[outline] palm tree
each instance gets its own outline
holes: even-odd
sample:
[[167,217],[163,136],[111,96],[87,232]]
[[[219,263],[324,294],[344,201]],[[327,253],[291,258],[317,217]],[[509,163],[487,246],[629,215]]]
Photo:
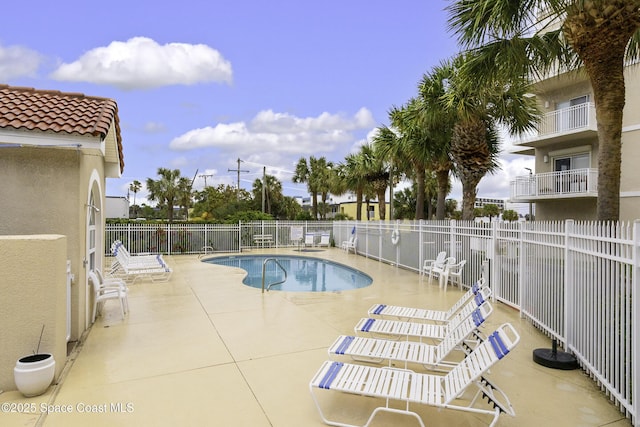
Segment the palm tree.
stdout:
[[283,196],[282,191],[282,184],[275,176],[266,174],[265,177],[264,193],[263,191],[263,179],[255,179],[253,185],[252,193],[255,201],[262,201],[263,195],[264,194],[264,212],[270,214],[275,214],[273,212],[275,205],[282,201]]
[[374,138],[374,143],[384,157],[394,159],[393,164],[397,166],[408,178],[413,180],[417,186],[417,195],[415,220],[424,219],[425,189],[426,170],[432,156],[431,152],[433,141],[427,129],[419,119],[421,110],[418,98],[412,98],[401,108],[393,107],[389,114],[391,121],[392,127],[398,131],[400,135],[396,135],[394,131],[386,127],[381,128],[378,137]]
[[130,184],[129,189],[134,195],[133,208],[134,206],[134,215],[137,216],[136,196],[137,194],[141,189],[142,184],[139,181],[135,180],[131,183]]
[[431,150],[430,168],[435,174],[437,182],[437,197],[436,220],[444,220],[446,215],[446,198],[451,189],[450,175],[453,167],[450,155],[450,147],[452,132],[456,118],[455,112],[444,107],[441,101],[448,87],[448,82],[452,75],[454,70],[450,62],[444,62],[438,66],[434,67],[431,72],[424,75],[419,85],[421,118],[430,131],[433,142]]
[[[365,170],[363,166],[362,152],[360,151],[356,153],[351,153],[346,156],[343,163],[340,163],[337,168],[337,175],[344,185],[344,190],[352,191],[356,197],[356,220],[360,221],[362,218],[362,206],[365,184],[366,186],[366,179]],[[344,193],[341,188],[337,189],[334,186],[334,189],[338,195]]]
[[310,158],[310,163],[312,178],[317,181],[317,187],[321,195],[321,199],[323,208],[320,212],[321,219],[326,219],[327,209],[327,202],[331,187],[334,180],[333,176],[335,175],[334,165],[332,162],[328,162],[324,156],[317,159],[312,156]]
[[[531,1],[523,0],[456,0],[448,9],[450,13],[449,23],[465,47],[474,50],[474,60],[468,64],[469,70],[475,74],[477,84],[480,77],[492,79],[496,76],[542,76],[555,67],[575,68],[582,64],[589,77],[594,95],[599,143],[597,216],[599,220],[619,220],[622,116],[625,103],[624,59],[640,58],[640,0],[588,0],[574,1],[550,0]],[[562,23],[558,28],[548,27],[547,22]]]
[[291,180],[295,183],[307,183],[307,189],[311,196],[312,202],[312,207],[313,217],[317,220],[317,198],[318,190],[316,185],[317,183],[312,180],[310,167],[305,157],[299,159],[298,163],[296,165],[295,172]]
[[193,181],[186,177],[180,177],[178,181],[178,186],[177,195],[176,199],[179,205],[183,210],[184,219],[188,220],[188,211],[191,203],[192,197],[192,187]]
[[310,155],[309,162],[304,158],[300,158],[296,166],[295,172],[292,181],[296,183],[307,183],[307,187],[312,199],[312,210],[314,219],[318,219],[318,194],[322,194],[322,202],[326,203],[330,187],[330,180],[331,172],[329,171],[333,166],[332,162],[327,162],[325,157],[316,158]]
[[176,169],[172,170],[160,167],[157,172],[160,177],[157,181],[150,178],[147,179],[146,185],[149,192],[149,199],[158,202],[158,205],[167,209],[167,218],[171,223],[173,219],[173,208],[178,197],[179,188],[180,170]]
[[529,82],[522,78],[513,77],[503,81],[497,79],[479,86],[474,77],[464,72],[463,67],[469,55],[460,55],[451,62],[453,69],[441,100],[443,108],[455,114],[455,124],[452,132],[450,154],[455,166],[456,172],[462,184],[463,199],[462,210],[462,220],[470,220],[474,218],[473,208],[475,203],[477,187],[480,181],[487,173],[495,171],[498,167],[497,158],[499,152],[497,127],[501,125],[512,134],[520,134],[535,127],[539,113],[534,100],[528,96]]
[[385,201],[386,190],[388,186],[390,173],[386,163],[385,163],[383,154],[380,149],[376,149],[372,144],[366,144],[361,147],[360,153],[365,182],[368,184],[378,200],[379,212],[379,217],[383,222],[386,218],[386,199]]

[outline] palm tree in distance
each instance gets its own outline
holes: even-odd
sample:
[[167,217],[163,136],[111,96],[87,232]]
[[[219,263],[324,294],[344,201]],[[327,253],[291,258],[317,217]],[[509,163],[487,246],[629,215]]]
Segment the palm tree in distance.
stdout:
[[[338,179],[342,181],[344,185],[344,190],[352,191],[356,197],[356,220],[360,221],[362,218],[362,206],[364,195],[364,190],[366,183],[366,171],[364,168],[362,158],[362,152],[360,151],[356,153],[351,153],[346,156],[343,162],[338,165],[337,170]],[[337,194],[343,194],[343,191],[338,191]]]
[[393,163],[399,167],[404,175],[416,183],[417,189],[417,196],[415,216],[415,220],[424,219],[425,187],[426,171],[432,157],[432,146],[433,142],[427,128],[418,120],[420,112],[420,101],[416,98],[412,98],[403,107],[393,107],[389,113],[390,118],[393,129],[397,130],[398,134],[389,128],[384,127],[380,131],[379,136],[374,139],[374,143],[383,155],[388,158],[396,159]]
[[322,202],[326,203],[330,187],[330,173],[329,169],[333,166],[331,162],[327,162],[325,157],[316,158],[310,155],[308,163],[305,158],[300,158],[296,166],[292,181],[295,183],[307,183],[307,188],[311,196],[312,206],[312,214],[314,219],[318,219],[318,202],[317,198],[320,193],[322,196]]
[[590,80],[594,96],[598,134],[598,183],[597,216],[599,220],[619,220],[622,121],[625,99],[624,60],[640,58],[640,0],[585,0],[575,1],[553,0],[457,0],[447,8],[450,14],[449,24],[465,47],[475,52],[473,58],[467,65],[469,72],[475,75],[476,85],[485,85],[480,80],[517,76],[530,76],[541,79],[550,72],[564,69],[573,70],[582,64]]
[[135,180],[131,183],[130,184],[129,189],[134,195],[133,205],[134,211],[134,216],[137,216],[136,195],[141,190],[142,186],[142,185],[139,181]]
[[361,153],[362,166],[365,170],[364,179],[368,183],[378,199],[379,215],[379,219],[383,221],[386,220],[386,201],[385,196],[389,181],[390,172],[380,149],[376,149],[372,144],[366,144],[361,147],[360,155]]
[[149,192],[149,199],[158,202],[159,206],[166,208],[167,212],[167,218],[171,223],[173,220],[173,208],[177,199],[179,196],[179,188],[180,170],[178,169],[172,170],[160,167],[157,172],[160,177],[157,181],[150,178],[147,179],[146,185]]

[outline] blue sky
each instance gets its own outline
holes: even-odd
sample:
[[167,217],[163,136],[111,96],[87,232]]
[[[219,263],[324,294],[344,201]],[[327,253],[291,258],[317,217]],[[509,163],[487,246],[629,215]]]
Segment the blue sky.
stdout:
[[[55,3],[28,0],[3,5],[4,20],[0,34],[0,83],[72,92],[112,98],[118,103],[126,166],[121,179],[107,179],[107,196],[126,196],[130,181],[157,177],[157,167],[179,168],[184,176],[195,178],[195,189],[203,188],[206,174],[208,186],[223,183],[235,185],[238,158],[242,159],[241,187],[249,189],[253,180],[261,176],[263,166],[282,181],[287,195],[306,196],[305,187],[291,183],[292,172],[299,157],[322,156],[337,163],[367,140],[377,126],[388,123],[387,112],[417,94],[417,85],[423,74],[458,51],[457,43],[447,28],[445,7],[449,1],[433,0],[327,0],[314,2],[283,0],[267,2],[254,0],[214,1],[187,0],[166,4],[144,0],[100,2],[72,0]],[[484,178],[479,187],[478,197],[509,197],[508,180],[527,173],[523,167],[532,167],[532,161],[504,154],[502,172]],[[460,200],[460,185],[455,183],[452,196]],[[136,200],[144,200],[144,189]]]

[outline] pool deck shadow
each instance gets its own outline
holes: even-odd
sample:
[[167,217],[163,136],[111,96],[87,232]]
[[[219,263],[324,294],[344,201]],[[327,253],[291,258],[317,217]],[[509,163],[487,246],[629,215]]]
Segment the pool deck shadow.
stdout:
[[[245,271],[202,263],[196,255],[166,257],[175,272],[167,283],[138,282],[130,286],[130,313],[121,320],[118,304],[107,302],[102,314],[72,357],[64,377],[43,396],[27,399],[14,392],[0,393],[0,402],[38,403],[37,412],[29,414],[0,413],[0,424],[4,426],[134,426],[209,425],[232,426],[324,426],[309,393],[309,382],[323,361],[328,359],[327,348],[339,334],[353,334],[353,327],[374,303],[380,303],[446,309],[461,296],[461,291],[451,287],[447,292],[415,273],[332,248],[322,252],[322,257],[362,270],[374,279],[372,286],[342,292],[264,292],[242,284]],[[533,427],[543,425],[626,427],[632,425],[582,371],[556,371],[536,365],[532,360],[532,349],[549,346],[549,340],[512,309],[496,301],[494,312],[485,324],[487,333],[503,322],[511,322],[523,338],[514,351],[491,370],[489,377],[507,393],[516,411],[516,417],[502,416],[496,425]],[[378,399],[329,393],[321,399],[328,412],[349,423],[363,424]],[[489,424],[489,417],[455,411],[413,406],[427,425],[481,426]],[[396,414],[382,414],[371,425],[417,426],[416,419]],[[73,411],[42,413],[39,402],[59,407],[70,404]],[[107,405],[105,412],[82,412],[79,405]],[[297,255],[298,250],[250,250],[254,254],[271,253]],[[131,410],[116,412],[118,402]]]

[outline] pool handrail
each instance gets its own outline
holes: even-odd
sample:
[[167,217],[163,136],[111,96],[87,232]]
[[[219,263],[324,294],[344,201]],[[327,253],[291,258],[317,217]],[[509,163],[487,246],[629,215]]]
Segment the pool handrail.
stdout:
[[266,265],[269,261],[273,261],[276,265],[280,267],[284,273],[284,279],[270,284],[266,287],[266,290],[269,291],[271,287],[280,284],[284,283],[287,279],[287,273],[286,269],[282,266],[276,258],[268,258],[263,261],[262,272],[262,293],[264,293],[265,289],[265,275]]

